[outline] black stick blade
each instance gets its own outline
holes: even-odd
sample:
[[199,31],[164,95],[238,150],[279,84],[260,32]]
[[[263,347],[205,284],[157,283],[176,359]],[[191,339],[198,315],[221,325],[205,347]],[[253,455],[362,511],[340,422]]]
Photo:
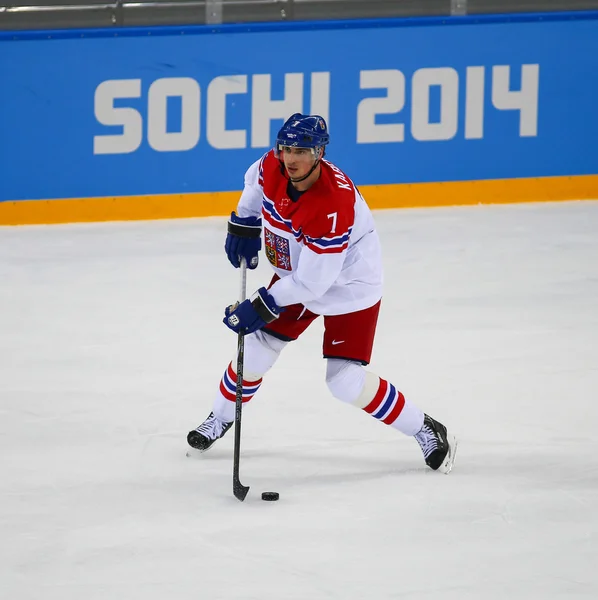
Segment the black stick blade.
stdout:
[[239,480],[233,480],[233,491],[234,495],[239,501],[243,502],[247,495],[250,488],[248,486],[244,486]]

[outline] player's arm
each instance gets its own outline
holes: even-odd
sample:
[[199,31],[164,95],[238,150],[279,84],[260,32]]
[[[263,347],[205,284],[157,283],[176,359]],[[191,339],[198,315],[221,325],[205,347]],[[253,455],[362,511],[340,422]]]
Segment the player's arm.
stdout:
[[224,323],[235,332],[251,333],[276,319],[285,306],[298,303],[305,303],[323,296],[338,278],[345,259],[354,220],[354,210],[352,205],[339,217],[337,212],[316,216],[315,222],[302,224],[304,247],[300,255],[297,268],[293,273],[275,282],[269,290],[262,287],[249,299],[236,306],[228,307],[225,312]]
[[240,304],[229,306],[225,311],[224,323],[235,332],[249,334],[278,318],[284,307],[292,304],[308,302],[322,296],[338,278],[342,268],[348,244],[349,231],[345,236],[346,242],[340,242],[335,250],[328,246],[323,250],[320,246],[321,242],[329,242],[331,238],[310,238],[300,255],[298,267],[294,273],[279,280],[267,291],[263,286],[250,298]]
[[269,291],[278,306],[287,306],[293,304],[310,302],[324,295],[340,275],[345,258],[353,225],[354,215],[353,207],[331,213],[319,215],[316,223],[309,224],[304,227],[304,247],[300,255],[297,267],[292,274],[275,282]]
[[263,163],[267,156],[266,154],[250,166],[246,172],[244,178],[244,188],[237,206],[236,214],[243,218],[250,217],[261,218],[262,202],[263,197],[262,178],[262,169]]
[[266,157],[262,158],[251,165],[244,176],[244,188],[237,206],[237,210],[232,212],[228,224],[225,248],[228,259],[234,267],[239,268],[241,258],[245,258],[248,268],[255,269],[258,264],[258,254],[261,247],[261,233],[262,225],[261,216],[262,196],[261,175],[263,162]]

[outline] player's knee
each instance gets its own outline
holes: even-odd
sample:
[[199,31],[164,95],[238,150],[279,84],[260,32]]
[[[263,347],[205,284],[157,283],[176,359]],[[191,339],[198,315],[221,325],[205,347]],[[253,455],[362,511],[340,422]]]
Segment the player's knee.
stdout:
[[327,386],[334,397],[346,403],[354,403],[363,390],[366,372],[361,365],[353,361],[338,359],[328,359],[327,363],[326,380]]
[[259,330],[245,337],[244,360],[244,379],[248,381],[254,381],[260,379],[273,366],[284,347],[287,343]]

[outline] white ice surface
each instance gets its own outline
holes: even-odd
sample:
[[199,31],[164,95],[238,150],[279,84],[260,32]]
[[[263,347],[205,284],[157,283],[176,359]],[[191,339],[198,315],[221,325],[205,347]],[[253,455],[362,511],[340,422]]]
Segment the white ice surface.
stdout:
[[[386,288],[371,369],[389,379],[420,407],[448,425],[461,439],[456,465],[449,477],[426,470],[416,442],[330,397],[325,385],[320,322],[287,349],[243,415],[241,480],[252,488],[243,505],[231,497],[232,432],[201,458],[186,459],[186,432],[205,419],[222,373],[234,351],[237,338],[221,324],[223,307],[238,297],[238,274],[226,262],[222,219],[0,228],[0,597],[4,600],[216,600],[221,599],[258,600],[489,600],[598,598],[598,202],[572,203],[392,211],[375,213],[385,252]],[[268,281],[269,268],[264,264],[249,276],[249,292]],[[279,503],[261,502],[260,491],[279,491]]]

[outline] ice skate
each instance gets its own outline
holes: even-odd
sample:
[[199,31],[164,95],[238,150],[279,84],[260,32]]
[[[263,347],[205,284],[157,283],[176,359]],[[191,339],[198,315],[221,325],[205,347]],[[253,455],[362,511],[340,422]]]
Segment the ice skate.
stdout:
[[206,420],[198,427],[188,433],[187,439],[189,446],[203,453],[210,448],[216,440],[222,437],[232,426],[234,422],[224,422],[219,419],[211,412]]
[[447,474],[451,471],[454,463],[457,446],[457,441],[454,435],[447,432],[447,428],[442,424],[425,414],[423,428],[414,436],[422,450],[426,464],[432,469]]

